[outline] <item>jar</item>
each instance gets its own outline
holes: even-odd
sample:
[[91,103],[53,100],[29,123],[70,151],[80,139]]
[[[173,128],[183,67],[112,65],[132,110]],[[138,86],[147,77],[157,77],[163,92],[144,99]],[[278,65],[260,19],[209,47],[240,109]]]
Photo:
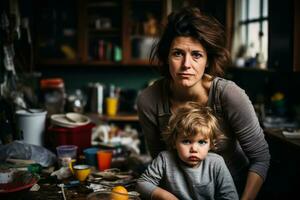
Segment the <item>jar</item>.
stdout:
[[73,94],[68,95],[67,100],[67,112],[84,113],[84,108],[86,104],[86,100],[81,90],[80,89],[76,89],[75,93]]
[[42,79],[40,83],[41,93],[41,100],[45,108],[48,112],[47,112],[50,117],[53,114],[65,113],[64,112],[66,97],[66,95],[64,83],[63,79],[59,78],[50,78],[48,79]]

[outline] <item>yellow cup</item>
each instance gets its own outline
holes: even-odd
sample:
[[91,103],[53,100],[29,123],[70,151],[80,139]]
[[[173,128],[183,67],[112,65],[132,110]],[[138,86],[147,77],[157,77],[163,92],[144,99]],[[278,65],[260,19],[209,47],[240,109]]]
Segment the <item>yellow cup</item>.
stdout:
[[107,97],[106,100],[106,111],[107,115],[111,116],[115,116],[117,114],[118,108],[118,98],[116,97]]
[[74,165],[73,168],[73,172],[76,178],[80,181],[85,181],[91,172],[91,169],[89,165]]

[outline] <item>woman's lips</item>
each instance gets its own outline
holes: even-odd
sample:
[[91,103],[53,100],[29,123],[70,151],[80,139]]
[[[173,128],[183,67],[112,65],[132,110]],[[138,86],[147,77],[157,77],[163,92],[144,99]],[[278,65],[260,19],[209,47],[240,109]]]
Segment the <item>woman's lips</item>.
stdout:
[[193,74],[183,73],[178,73],[178,76],[185,78],[191,77],[192,75]]

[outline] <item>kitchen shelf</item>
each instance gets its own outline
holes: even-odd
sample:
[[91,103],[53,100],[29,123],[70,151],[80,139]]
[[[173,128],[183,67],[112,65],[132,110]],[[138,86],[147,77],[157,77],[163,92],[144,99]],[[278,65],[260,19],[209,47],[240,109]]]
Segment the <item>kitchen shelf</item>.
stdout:
[[[157,26],[166,20],[168,8],[167,7],[169,0],[146,0],[142,1],[138,0],[67,0],[62,4],[58,4],[50,0],[46,0],[42,2],[35,1],[35,17],[37,24],[35,28],[36,42],[35,40],[36,65],[62,65],[69,66],[76,65],[107,66],[126,66],[130,65],[139,66],[149,66],[148,55],[154,41],[150,39],[156,37],[161,29]],[[148,27],[149,21],[151,29],[144,27]],[[63,51],[62,48],[68,46]],[[155,22],[154,27],[152,22]]]
[[138,122],[138,118],[137,114],[130,114],[124,113],[120,113],[115,116],[100,115],[95,113],[92,113],[88,114],[88,116],[95,120],[96,119],[98,119],[102,121],[106,121],[113,122],[111,121],[118,122]]

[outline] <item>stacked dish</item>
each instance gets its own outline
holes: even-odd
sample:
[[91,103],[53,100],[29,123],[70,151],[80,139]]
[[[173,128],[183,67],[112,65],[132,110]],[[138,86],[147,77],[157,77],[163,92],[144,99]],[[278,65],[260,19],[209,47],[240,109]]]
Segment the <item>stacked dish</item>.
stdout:
[[87,124],[91,122],[91,120],[87,116],[77,113],[67,113],[65,114],[55,114],[51,115],[51,123],[54,125],[56,125],[69,128],[73,128],[78,126],[82,126]]

